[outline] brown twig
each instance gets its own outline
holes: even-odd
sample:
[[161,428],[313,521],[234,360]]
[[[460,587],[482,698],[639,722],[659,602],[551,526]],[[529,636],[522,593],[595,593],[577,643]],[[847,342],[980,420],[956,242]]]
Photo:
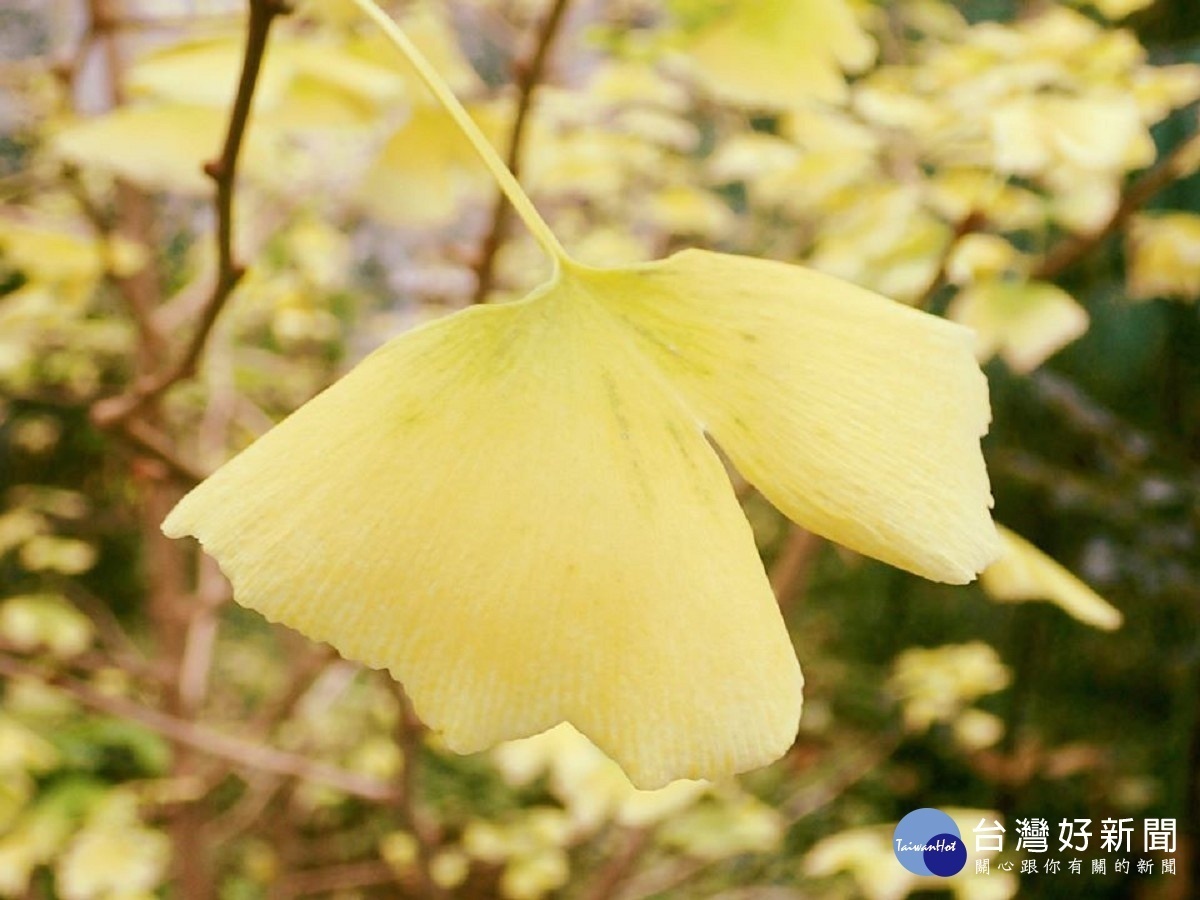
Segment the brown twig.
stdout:
[[399,713],[396,738],[402,753],[401,783],[396,802],[396,806],[407,829],[414,837],[417,847],[414,874],[420,896],[428,898],[444,898],[446,894],[432,876],[431,863],[439,841],[436,829],[420,810],[417,797],[423,734],[426,728],[416,715],[405,691],[399,682],[388,678],[388,684],[397,700]]
[[[531,55],[514,66],[518,100],[505,162],[514,176],[519,176],[522,151],[535,90],[543,78],[551,47],[564,19],[570,0],[555,0],[538,31]],[[498,192],[493,204],[490,222],[475,266],[476,286],[472,304],[482,304],[489,294],[494,280],[495,258],[503,241],[509,210],[508,202],[503,192]]]
[[292,872],[285,876],[276,889],[275,896],[282,898],[308,896],[316,894],[332,894],[341,891],[385,885],[395,886],[398,877],[392,867],[385,862],[374,860],[366,860]]
[[7,652],[0,652],[0,674],[8,678],[31,678],[63,691],[85,706],[99,712],[138,723],[179,745],[228,760],[243,767],[325,784],[352,795],[376,802],[396,802],[398,790],[386,783],[298,755],[222,733],[210,728],[137,703],[125,698],[104,693],[71,676],[42,668]]
[[151,244],[152,223],[150,219],[147,199],[136,187],[120,181],[116,187],[117,210],[115,216],[104,209],[92,198],[75,165],[67,164],[62,171],[65,185],[91,227],[100,246],[105,278],[116,287],[118,295],[126,307],[137,334],[137,364],[140,371],[155,365],[162,348],[164,333],[154,319],[154,312],[160,301],[159,286],[147,265],[132,274],[121,273],[114,268],[111,244],[118,231],[118,225],[127,232],[126,237],[141,247]]
[[792,824],[819,811],[835,801],[854,785],[875,771],[893,755],[903,741],[903,734],[897,730],[885,733],[860,751],[845,759],[831,772],[821,775],[813,784],[802,786],[780,804],[778,808],[788,823]]
[[[299,703],[331,662],[338,657],[327,645],[320,645],[309,653],[290,656],[294,661],[290,676],[281,694],[263,706],[242,732],[246,739],[266,740],[280,723],[288,719]],[[276,798],[282,787],[281,779],[268,775],[251,782],[247,791],[240,800],[212,823],[212,839],[218,843],[227,843],[244,830],[258,822],[260,813]],[[215,788],[228,774],[230,769],[227,760],[225,765],[215,765],[203,777],[207,789]]]
[[203,470],[178,456],[174,448],[164,435],[151,425],[143,421],[134,419],[127,421],[118,433],[120,437],[143,452],[163,463],[173,474],[190,483],[197,483],[205,478],[206,474]]
[[168,673],[152,664],[144,652],[132,638],[113,611],[110,603],[94,594],[74,579],[63,581],[62,590],[72,604],[87,616],[92,623],[100,643],[105,649],[105,655],[118,667],[154,681],[163,681],[168,677]]
[[934,275],[925,289],[912,303],[915,308],[928,311],[934,299],[944,287],[949,284],[948,266],[959,241],[965,236],[978,232],[986,223],[986,216],[978,210],[971,210],[955,224],[953,232],[943,249]]
[[203,169],[215,184],[215,207],[217,222],[215,241],[218,261],[217,276],[210,296],[200,312],[195,330],[181,356],[173,363],[141,379],[126,393],[97,402],[92,409],[93,420],[102,427],[110,427],[124,421],[175,384],[193,374],[217,319],[244,273],[244,266],[236,260],[233,245],[233,201],[238,162],[271,26],[277,16],[291,11],[285,0],[249,0],[249,19],[246,45],[239,82],[222,151],[217,159],[206,164]]
[[1188,164],[1200,151],[1200,131],[1181,143],[1166,157],[1135,180],[1123,194],[1117,207],[1108,221],[1095,233],[1068,237],[1047,252],[1033,268],[1032,278],[1051,281],[1075,265],[1109,237],[1119,231],[1131,216],[1143,207],[1162,190],[1178,179],[1187,175]]
[[777,601],[782,608],[789,606],[796,596],[804,590],[812,573],[812,569],[823,542],[821,537],[797,525],[792,525],[784,542],[769,570],[769,580]]
[[652,842],[653,830],[649,828],[638,828],[620,831],[621,846],[597,871],[595,875],[582,894],[584,900],[607,900],[617,895],[618,889],[635,869]]

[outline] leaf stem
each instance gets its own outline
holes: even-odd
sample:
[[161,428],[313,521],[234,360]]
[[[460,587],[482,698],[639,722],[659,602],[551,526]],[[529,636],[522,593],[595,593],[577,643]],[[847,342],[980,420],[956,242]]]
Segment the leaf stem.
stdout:
[[[514,65],[514,80],[518,96],[516,113],[513,119],[506,158],[506,167],[519,180],[523,145],[535,92],[544,75],[553,42],[566,15],[570,0],[553,0],[551,7],[539,27],[531,53]],[[496,257],[504,239],[508,209],[505,194],[500,191],[493,204],[490,224],[475,265],[476,287],[472,303],[477,304],[486,302],[494,280]]]
[[557,263],[570,264],[570,258],[517,180],[438,72],[409,39],[400,27],[372,0],[353,0],[356,6],[381,29],[413,67],[422,81],[460,129],[536,240]]

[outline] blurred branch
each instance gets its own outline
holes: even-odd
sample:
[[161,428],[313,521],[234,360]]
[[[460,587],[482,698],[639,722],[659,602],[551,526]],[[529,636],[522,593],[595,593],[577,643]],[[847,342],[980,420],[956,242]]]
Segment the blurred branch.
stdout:
[[352,795],[376,802],[395,802],[397,795],[396,789],[386,783],[301,756],[232,736],[114,695],[106,694],[79,680],[63,673],[47,670],[4,651],[0,651],[0,674],[8,678],[30,678],[63,691],[82,704],[96,711],[135,722],[178,744],[210,755],[224,758],[245,767],[325,784]]
[[329,645],[318,644],[306,654],[290,654],[291,668],[285,687],[278,697],[261,706],[256,716],[247,725],[248,733],[265,738],[294,711],[295,707],[331,663],[340,662],[340,658]]
[[396,872],[385,861],[367,860],[291,872],[285,875],[275,887],[272,897],[285,898],[307,896],[317,894],[333,894],[358,888],[365,888],[387,885],[395,886],[397,879]]
[[1180,471],[1195,491],[1200,489],[1199,475],[1190,446],[1163,432],[1150,433],[1098,401],[1069,379],[1045,368],[1031,374],[1024,382],[1030,400],[1039,406],[1054,413],[1073,433],[1087,440],[1117,472],[1124,474],[1134,473],[1152,464],[1154,468],[1167,468]]
[[154,683],[161,684],[169,681],[174,674],[149,659],[128,633],[112,610],[110,604],[93,594],[75,579],[70,579],[63,582],[61,589],[70,602],[90,619],[101,645],[104,665],[115,665],[126,672]]
[[812,573],[812,569],[823,542],[821,537],[797,525],[791,525],[783,544],[768,571],[770,584],[781,607],[786,607],[800,593],[805,589]]
[[[505,162],[514,177],[519,177],[522,150],[534,93],[544,74],[551,47],[565,16],[570,0],[555,0],[539,29],[533,49],[529,57],[518,62],[514,65],[518,100]],[[476,285],[472,304],[484,303],[491,289],[494,278],[495,259],[503,240],[509,211],[508,202],[503,192],[498,191],[493,205],[490,223],[475,267]]]
[[1074,382],[1049,370],[1041,370],[1029,375],[1029,382],[1034,391],[1036,400],[1045,407],[1052,410],[1076,432],[1087,437],[1108,451],[1115,461],[1131,468],[1140,465],[1159,448],[1160,443],[1089,396]]
[[915,308],[928,311],[934,299],[942,289],[950,284],[947,269],[953,254],[961,239],[968,235],[979,232],[986,224],[986,215],[978,210],[972,210],[955,224],[954,229],[943,250],[934,275],[927,287],[912,304]]
[[847,760],[839,752],[838,757],[843,760],[843,764],[828,772],[821,773],[816,783],[801,787],[779,805],[779,810],[788,823],[792,824],[822,809],[835,801],[851,787],[874,771],[895,753],[905,737],[899,730],[884,734]]
[[607,900],[615,895],[619,887],[636,868],[638,863],[652,843],[653,832],[650,828],[623,829],[620,833],[622,845],[598,870],[592,880],[581,895],[586,900]]
[[[292,663],[289,677],[281,694],[261,707],[258,713],[241,732],[246,738],[265,741],[280,723],[289,718],[297,705],[331,664],[339,659],[328,645],[319,645],[307,653],[287,654]],[[277,795],[281,786],[280,780],[269,775],[250,784],[245,794],[231,807],[213,822],[212,839],[218,843],[226,843],[245,830],[258,822],[260,814]],[[229,774],[229,766],[214,766],[204,777],[206,789],[213,789]]]
[[425,728],[417,716],[402,685],[389,677],[388,683],[398,703],[397,741],[402,753],[401,782],[396,804],[403,822],[416,841],[417,846],[415,872],[419,894],[428,898],[441,898],[447,896],[433,878],[431,867],[432,858],[439,842],[439,837],[433,824],[422,814],[417,802],[417,791],[419,779],[422,738]]
[[1051,281],[1078,263],[1104,241],[1122,228],[1130,217],[1147,204],[1155,195],[1180,178],[1189,174],[1191,163],[1200,153],[1200,132],[1196,132],[1179,144],[1172,152],[1130,184],[1108,222],[1094,233],[1067,237],[1048,252],[1033,268],[1031,278]]
[[197,483],[206,477],[206,473],[196,466],[178,456],[175,449],[164,435],[148,423],[138,420],[131,420],[124,423],[119,435],[127,442],[163,463],[175,475],[191,483]]
[[[108,273],[116,284],[138,333],[137,352],[137,371],[139,375],[151,371],[158,363],[163,347],[163,335],[153,326],[152,313],[161,300],[161,289],[156,274],[148,265],[127,274]],[[152,209],[149,198],[140,189],[119,176],[114,185],[115,216],[108,220],[89,199],[81,184],[73,191],[83,210],[104,238],[122,235],[135,244],[144,247],[155,247]],[[109,105],[116,107],[124,103],[123,66],[121,47],[112,24],[120,15],[123,0],[87,0],[88,27],[80,45],[80,53],[85,54],[89,45],[98,47],[107,81]],[[68,86],[73,94],[83,76],[87,55],[82,55],[72,63],[69,71],[61,74],[73,80]]]
[[180,12],[166,11],[152,15],[141,16],[126,14],[112,19],[107,23],[110,30],[124,32],[161,32],[182,29],[212,32],[240,26],[241,17],[237,14],[217,11],[205,12],[197,9],[195,4],[188,4],[186,9]]
[[235,259],[233,247],[233,202],[238,163],[254,94],[265,52],[270,29],[276,17],[291,10],[284,0],[249,0],[249,18],[246,44],[241,73],[223,148],[219,158],[204,165],[204,171],[214,182],[217,225],[215,239],[218,261],[217,276],[210,297],[200,311],[195,329],[184,351],[177,361],[142,379],[129,392],[97,402],[92,409],[93,420],[103,427],[110,427],[125,420],[176,383],[193,375],[215,323],[245,271],[244,266]]

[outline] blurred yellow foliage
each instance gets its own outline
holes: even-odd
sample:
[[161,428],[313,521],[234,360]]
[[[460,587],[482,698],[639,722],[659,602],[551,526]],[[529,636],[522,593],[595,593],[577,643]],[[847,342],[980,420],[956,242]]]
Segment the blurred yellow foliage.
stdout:
[[1194,302],[1200,295],[1200,214],[1189,212],[1167,212],[1135,216],[1128,233],[1127,252],[1130,258],[1127,279],[1128,292],[1131,299],[1142,300],[1163,296]]
[[993,648],[980,640],[959,644],[949,644],[932,648],[915,647],[904,650],[895,660],[890,683],[893,692],[901,701],[906,728],[915,731],[924,731],[936,723],[952,723],[978,698],[1007,688],[1011,678],[1009,671]]
[[1003,278],[973,283],[959,292],[950,306],[949,317],[973,329],[977,334],[976,353],[982,361],[998,354],[1017,372],[1024,373],[1033,370],[1054,353],[1084,333],[1088,325],[1088,313],[1064,290],[1049,282]]
[[1077,620],[1104,630],[1112,630],[1121,626],[1123,618],[1120,612],[1074,575],[1011,530],[998,525],[998,531],[1005,548],[1003,556],[980,575],[981,586],[993,599],[1003,602],[1047,601],[1055,604]]

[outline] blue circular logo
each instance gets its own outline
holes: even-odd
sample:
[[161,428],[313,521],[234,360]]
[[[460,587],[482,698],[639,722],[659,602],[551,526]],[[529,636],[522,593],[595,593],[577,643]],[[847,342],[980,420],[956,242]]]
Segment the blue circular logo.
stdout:
[[933,808],[922,808],[909,813],[900,820],[895,830],[893,848],[896,858],[909,871],[918,875],[933,875],[944,877],[955,875],[963,869],[967,860],[967,850],[956,823],[948,814]]

